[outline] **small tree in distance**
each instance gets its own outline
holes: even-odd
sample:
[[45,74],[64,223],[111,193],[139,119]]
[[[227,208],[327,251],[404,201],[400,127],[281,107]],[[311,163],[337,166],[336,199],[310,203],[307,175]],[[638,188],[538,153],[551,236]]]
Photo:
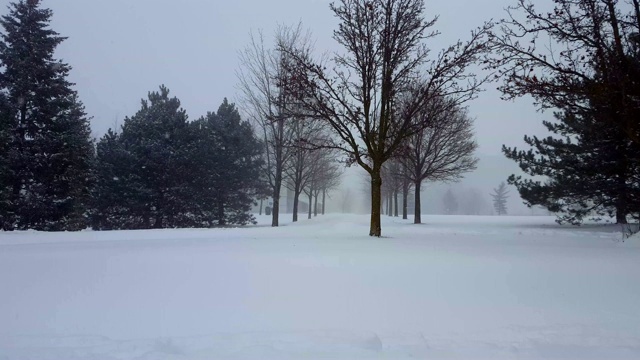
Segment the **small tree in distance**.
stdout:
[[494,209],[498,215],[503,215],[507,214],[507,209],[506,202],[509,196],[508,195],[509,191],[505,182],[503,180],[498,187],[499,188],[494,189],[494,193],[492,194]]
[[445,100],[438,99],[427,104],[417,117],[416,121],[431,121],[431,126],[418,132],[408,139],[407,146],[403,154],[403,160],[407,175],[413,183],[415,191],[414,212],[414,224],[421,224],[421,186],[424,181],[437,182],[454,182],[459,180],[468,172],[475,170],[478,160],[474,155],[477,145],[474,139],[473,128],[473,121],[468,115],[467,110]]
[[451,189],[448,189],[446,193],[444,194],[443,198],[443,202],[445,213],[448,215],[456,214],[458,209],[458,203],[456,198]]

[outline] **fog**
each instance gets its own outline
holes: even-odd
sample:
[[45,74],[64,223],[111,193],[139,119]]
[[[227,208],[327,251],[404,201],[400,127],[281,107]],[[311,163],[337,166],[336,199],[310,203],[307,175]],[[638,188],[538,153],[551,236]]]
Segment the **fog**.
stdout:
[[[73,67],[70,76],[90,116],[93,135],[98,138],[109,128],[118,128],[126,116],[131,116],[139,109],[140,99],[163,83],[171,90],[171,94],[178,97],[192,120],[212,110],[226,97],[242,106],[237,88],[238,52],[248,44],[250,31],[262,30],[268,39],[278,24],[291,25],[300,22],[311,31],[316,42],[316,55],[341,51],[331,36],[336,23],[331,14],[328,0],[242,0],[230,1],[188,0],[177,2],[145,0],[119,0],[103,1],[69,0],[61,1],[45,0],[42,5],[53,10],[52,29],[69,38],[59,47],[57,55]],[[425,213],[440,212],[443,193],[449,188],[461,194],[470,189],[476,189],[489,205],[486,211],[491,212],[489,193],[511,174],[518,171],[516,164],[500,155],[502,145],[523,147],[523,135],[545,135],[541,120],[551,118],[550,114],[537,113],[530,98],[508,103],[501,100],[496,83],[486,85],[486,91],[469,104],[470,115],[474,117],[480,162],[477,171],[469,174],[459,184],[425,184],[423,207]],[[434,28],[442,33],[428,43],[435,52],[459,39],[466,39],[471,30],[486,21],[503,17],[505,7],[515,4],[515,0],[478,1],[474,0],[451,0],[447,1],[427,1],[427,17],[440,15]],[[360,169],[352,168],[346,170],[342,188],[334,192],[329,209],[337,211],[345,207],[338,201],[347,195],[361,197],[350,202],[351,211],[364,211],[366,204]],[[512,187],[508,211],[513,214],[530,214]]]

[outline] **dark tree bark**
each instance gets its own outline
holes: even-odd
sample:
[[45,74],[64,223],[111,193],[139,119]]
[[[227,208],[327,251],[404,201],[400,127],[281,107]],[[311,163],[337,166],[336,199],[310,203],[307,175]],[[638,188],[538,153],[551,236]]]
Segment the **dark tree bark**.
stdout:
[[314,216],[315,218],[318,214],[318,192],[315,192],[314,197]]
[[380,168],[373,168],[371,175],[371,193],[372,207],[370,225],[370,230],[369,235],[379,237],[381,236],[381,208],[382,204],[381,193],[382,180],[380,174]]
[[421,224],[421,193],[420,195],[421,189],[421,182],[423,181],[416,181],[414,184],[415,190],[414,188],[415,193],[414,212],[414,224]]
[[300,193],[294,191],[293,210],[293,222],[297,222],[298,220],[299,201],[299,197]]
[[405,176],[403,180],[402,196],[403,212],[403,219],[408,219],[408,206],[409,186],[410,186],[409,179]]

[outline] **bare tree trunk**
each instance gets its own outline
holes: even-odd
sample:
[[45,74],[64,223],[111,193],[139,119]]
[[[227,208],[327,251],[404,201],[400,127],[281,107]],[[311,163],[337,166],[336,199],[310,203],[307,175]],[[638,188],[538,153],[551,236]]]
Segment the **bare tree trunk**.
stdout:
[[325,215],[325,211],[326,195],[326,189],[323,189],[322,194],[322,207],[321,214],[324,215]]
[[414,224],[421,224],[421,200],[420,196],[421,180],[417,180],[414,185],[415,187],[414,192],[415,190],[415,198],[414,217]]
[[280,188],[280,181],[276,175],[277,180],[276,181],[277,185],[274,187],[273,196],[272,222],[272,227],[276,227],[280,225],[278,224],[279,214],[279,210]]
[[311,219],[312,217],[312,199],[313,193],[311,189],[310,190],[308,196],[308,219]]
[[408,205],[409,185],[409,181],[404,179],[403,184],[403,188],[402,192],[403,200],[403,219],[408,219]]
[[259,215],[262,215],[263,205],[263,199],[260,199]]
[[382,207],[381,189],[382,181],[379,167],[374,167],[371,176],[371,198],[372,202],[371,207],[370,232],[369,235],[379,237],[381,236],[381,205]]
[[398,191],[396,190],[393,195],[394,197],[394,217],[398,217],[399,216],[398,207]]
[[299,198],[300,192],[296,191],[294,191],[293,208],[293,222],[297,222],[298,220],[299,202]]
[[318,214],[318,195],[320,195],[316,192],[314,196],[314,216],[315,218]]
[[278,119],[278,126],[277,130],[278,134],[277,141],[275,159],[276,172],[274,178],[273,200],[272,219],[272,227],[277,227],[279,224],[280,195],[281,191],[284,161],[283,157],[284,145],[282,142],[284,137],[284,119]]

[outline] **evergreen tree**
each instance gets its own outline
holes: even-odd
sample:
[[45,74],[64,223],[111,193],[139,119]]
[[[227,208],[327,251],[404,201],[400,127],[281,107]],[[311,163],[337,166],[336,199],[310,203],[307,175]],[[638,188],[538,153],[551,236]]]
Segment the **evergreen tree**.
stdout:
[[97,155],[95,172],[96,182],[92,190],[91,224],[93,229],[98,230],[127,229],[138,229],[146,227],[143,218],[147,207],[138,200],[145,191],[140,181],[138,172],[134,171],[135,163],[135,158],[131,152],[126,151],[118,134],[109,129],[107,133],[101,138],[97,145]]
[[120,134],[111,130],[100,139],[97,148],[96,185],[93,190],[92,222],[95,229],[132,229],[182,227],[208,227],[235,224],[243,225],[253,221],[250,211],[255,198],[266,193],[260,173],[263,165],[262,154],[262,144],[257,140],[249,123],[242,121],[236,107],[225,99],[216,113],[212,113],[192,123],[187,123],[187,116],[178,99],[169,97],[169,90],[163,86],[159,92],[150,92],[148,100],[142,100],[142,109],[130,118],[126,118]]
[[[10,3],[8,15],[2,16],[0,23],[3,29],[0,42],[0,87],[6,106],[3,122],[5,145],[0,162],[10,169],[3,177],[4,186],[3,195],[4,203],[1,215],[4,229],[75,230],[84,228],[93,152],[88,119],[81,103],[67,78],[71,66],[53,58],[56,47],[65,39],[48,27],[53,12],[48,9],[40,9],[40,0],[29,0]],[[8,184],[10,192],[5,191]]]
[[[638,30],[640,26],[640,1],[619,1],[555,0],[553,9],[539,10],[532,0],[517,0],[516,5],[510,8],[508,18],[499,22],[498,31],[491,35],[496,57],[490,57],[489,63],[504,81],[500,89],[506,99],[530,95],[540,109],[557,109],[556,122],[544,124],[553,135],[543,139],[532,137],[524,138],[532,149],[525,151],[503,147],[504,154],[519,163],[523,171],[533,178],[512,177],[508,181],[516,187],[529,206],[540,205],[560,214],[559,221],[578,223],[586,216],[615,215],[617,223],[626,223],[628,215],[637,215],[640,211],[640,200],[638,182],[638,166],[640,162],[640,107],[638,101],[640,94],[640,59]],[[539,39],[549,39],[554,46],[550,47]]]
[[97,176],[96,185],[93,191],[93,203],[92,218],[94,227],[101,229],[136,229],[178,227],[185,226],[189,200],[188,196],[189,177],[192,176],[189,159],[189,144],[191,139],[186,114],[177,98],[170,98],[168,89],[162,85],[158,92],[149,92],[147,100],[141,100],[141,108],[134,116],[125,118],[121,133],[117,134],[110,130],[99,142],[97,148]]
[[556,113],[559,123],[544,122],[544,126],[558,136],[541,139],[534,137],[525,137],[525,141],[533,148],[527,151],[520,151],[516,149],[504,148],[506,156],[517,161],[524,172],[533,176],[544,176],[546,180],[528,179],[513,175],[509,178],[509,182],[517,187],[520,194],[529,206],[540,205],[553,212],[559,213],[559,222],[580,223],[584,217],[591,215],[598,216],[606,215],[615,216],[618,223],[626,223],[627,215],[640,213],[640,186],[637,180],[640,175],[640,162],[638,145],[628,138],[622,129],[599,120],[595,103],[591,103],[594,108],[579,112]]
[[255,220],[250,213],[251,207],[256,198],[267,194],[267,189],[261,175],[261,170],[263,165],[262,153],[263,145],[256,137],[250,124],[242,120],[236,107],[225,99],[216,113],[211,112],[192,125],[198,135],[197,147],[194,159],[198,159],[193,192],[197,195],[199,212],[203,217],[204,223],[209,226],[234,224],[243,225]]
[[178,227],[185,220],[178,216],[185,213],[185,202],[188,193],[189,159],[189,135],[186,111],[180,108],[180,101],[175,97],[169,99],[169,90],[162,85],[159,92],[150,92],[147,100],[142,100],[142,108],[133,117],[125,119],[120,137],[125,151],[131,153],[133,157],[130,162],[131,175],[138,190],[132,204],[142,216],[144,228]]
[[10,119],[9,107],[4,93],[0,92],[0,229],[7,230],[13,228],[13,208],[11,204],[11,199],[13,178],[13,174],[9,159],[9,153],[10,149],[9,144],[11,138]]
[[493,205],[495,210],[498,215],[503,215],[507,214],[507,208],[506,204],[508,196],[509,190],[507,189],[507,185],[503,180],[498,187],[499,188],[494,189],[494,193],[491,195],[493,199]]

